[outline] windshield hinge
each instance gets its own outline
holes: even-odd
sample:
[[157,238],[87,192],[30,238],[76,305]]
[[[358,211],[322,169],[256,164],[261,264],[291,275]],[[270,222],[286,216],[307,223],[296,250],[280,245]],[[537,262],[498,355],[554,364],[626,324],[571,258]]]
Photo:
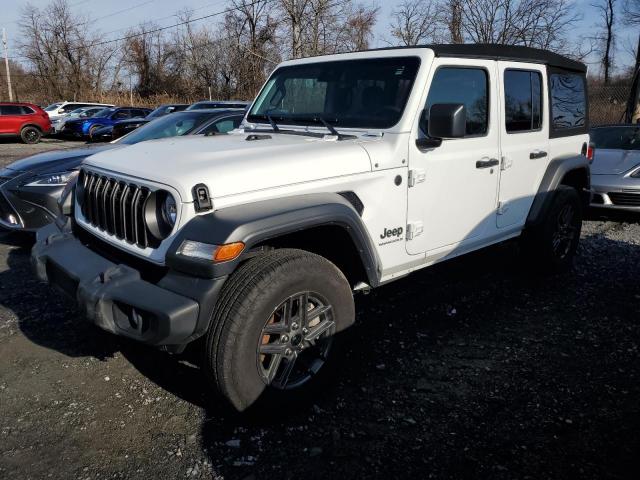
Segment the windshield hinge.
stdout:
[[411,169],[408,173],[408,187],[412,187],[419,183],[423,183],[426,179],[426,171],[423,169]]

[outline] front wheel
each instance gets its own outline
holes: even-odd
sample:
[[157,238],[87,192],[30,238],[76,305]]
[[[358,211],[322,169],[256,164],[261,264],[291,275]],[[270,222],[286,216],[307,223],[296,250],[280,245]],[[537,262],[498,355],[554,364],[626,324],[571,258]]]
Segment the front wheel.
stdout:
[[527,258],[536,268],[552,272],[562,272],[568,270],[571,266],[576,252],[580,237],[582,222],[582,207],[578,192],[572,187],[560,185],[555,192],[551,205],[543,222],[532,230],[524,233],[522,240],[523,251]]
[[216,306],[206,340],[205,371],[218,389],[239,412],[258,405],[282,404],[290,400],[297,401],[329,374],[336,359],[336,350],[341,340],[340,333],[354,322],[354,304],[349,283],[339,269],[325,258],[301,250],[283,249],[264,254],[243,264],[227,282]]

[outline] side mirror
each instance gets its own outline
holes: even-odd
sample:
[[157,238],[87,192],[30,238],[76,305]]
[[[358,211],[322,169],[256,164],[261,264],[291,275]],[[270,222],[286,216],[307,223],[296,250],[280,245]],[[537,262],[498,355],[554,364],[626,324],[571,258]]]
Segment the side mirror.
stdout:
[[463,104],[436,104],[431,106],[429,113],[428,130],[428,134],[430,138],[448,139],[461,138],[465,136],[466,130],[466,111]]
[[424,110],[421,115],[420,124],[421,131],[428,131],[427,136],[416,140],[416,146],[420,149],[436,148],[440,146],[443,139],[461,138],[465,136],[466,132],[466,111],[464,105],[460,104],[434,104],[428,111]]

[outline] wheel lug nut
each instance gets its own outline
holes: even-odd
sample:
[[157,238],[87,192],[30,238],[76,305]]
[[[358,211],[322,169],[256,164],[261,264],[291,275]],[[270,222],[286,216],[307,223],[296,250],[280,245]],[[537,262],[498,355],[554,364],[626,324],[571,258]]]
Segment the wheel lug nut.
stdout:
[[293,330],[297,330],[299,326],[298,324],[294,322],[293,324],[292,322],[292,328]]
[[288,348],[285,351],[285,355],[288,356],[290,356],[292,354],[292,350]]
[[283,335],[281,338],[281,342],[283,343],[287,343],[289,341],[289,337],[287,335]]
[[305,335],[306,334],[308,333],[308,329],[307,328],[303,328],[302,331]]

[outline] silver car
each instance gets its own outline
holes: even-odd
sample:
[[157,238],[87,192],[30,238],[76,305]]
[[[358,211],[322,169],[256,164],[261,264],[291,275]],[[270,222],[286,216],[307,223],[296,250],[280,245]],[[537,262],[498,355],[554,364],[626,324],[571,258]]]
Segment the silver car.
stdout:
[[594,193],[591,205],[592,207],[640,212],[640,125],[630,124],[612,125],[592,128],[590,132],[590,138],[595,147],[594,159],[591,168],[591,179],[592,189]]

